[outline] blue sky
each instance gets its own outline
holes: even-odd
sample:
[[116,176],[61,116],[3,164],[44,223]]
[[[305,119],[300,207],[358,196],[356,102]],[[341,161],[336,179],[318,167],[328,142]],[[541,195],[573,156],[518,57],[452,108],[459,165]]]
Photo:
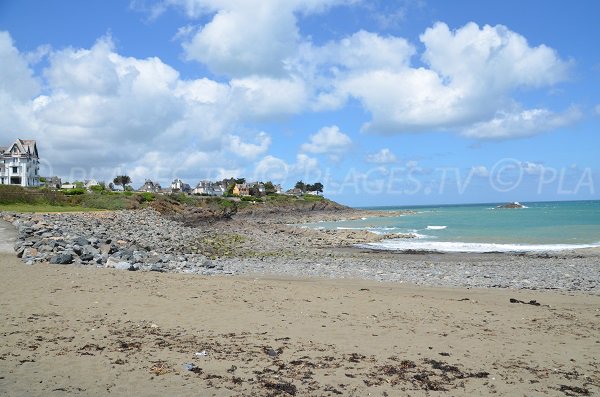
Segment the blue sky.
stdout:
[[324,182],[326,194],[337,201],[356,206],[477,202],[600,199],[600,54],[597,50],[599,4],[594,1],[510,1],[494,2],[468,1],[254,0],[17,1],[1,0],[0,5],[0,133],[4,145],[16,138],[37,138],[43,162],[43,172],[73,179],[111,180],[118,172],[132,175],[135,187],[148,178],[167,184],[177,176],[194,185],[201,179],[235,176],[279,182],[289,188],[298,180]]

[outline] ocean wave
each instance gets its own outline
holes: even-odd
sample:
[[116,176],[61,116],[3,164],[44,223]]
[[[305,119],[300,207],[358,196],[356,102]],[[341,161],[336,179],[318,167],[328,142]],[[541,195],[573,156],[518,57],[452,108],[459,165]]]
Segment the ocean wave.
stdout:
[[559,251],[589,248],[600,247],[600,242],[593,244],[506,244],[484,243],[446,242],[420,241],[413,241],[401,239],[391,239],[373,243],[360,244],[360,248],[365,248],[396,251],[413,250],[443,252],[469,252],[478,253],[501,252],[536,252]]
[[438,226],[433,225],[429,225],[428,224],[427,229],[432,230],[440,230],[445,229],[448,227],[444,225]]

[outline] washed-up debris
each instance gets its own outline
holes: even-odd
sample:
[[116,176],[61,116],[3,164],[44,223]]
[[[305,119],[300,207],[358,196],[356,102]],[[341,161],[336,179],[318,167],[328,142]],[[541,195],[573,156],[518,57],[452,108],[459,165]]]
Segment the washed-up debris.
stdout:
[[559,390],[566,394],[568,396],[587,396],[591,395],[591,392],[587,389],[581,387],[565,385],[560,385],[560,389]]
[[195,355],[195,356],[200,357],[207,356],[208,354],[206,350],[204,350],[200,352],[196,352]]
[[280,348],[276,350],[271,347],[263,347],[263,351],[269,356],[272,357],[276,357],[279,355],[284,351],[282,350],[284,349]]
[[194,364],[195,363],[185,363],[184,365],[184,369],[185,369],[188,371],[199,374],[202,373],[202,369]]
[[290,395],[295,396],[297,392],[297,390],[296,386],[288,382],[280,382],[268,380],[263,380],[262,385],[266,388],[284,392]]
[[166,374],[172,372],[172,369],[165,362],[161,361],[158,361],[153,363],[153,364],[150,368],[150,372],[155,375],[158,376]]
[[541,306],[541,304],[535,300],[531,300],[528,302],[523,301],[512,298],[510,298],[510,303],[515,303],[526,304],[536,306]]

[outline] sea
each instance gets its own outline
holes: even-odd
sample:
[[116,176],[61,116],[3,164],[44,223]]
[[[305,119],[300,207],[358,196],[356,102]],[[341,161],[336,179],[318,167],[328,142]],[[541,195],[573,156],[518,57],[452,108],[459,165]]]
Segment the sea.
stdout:
[[600,201],[523,202],[524,208],[497,208],[504,203],[424,206],[370,207],[364,209],[385,212],[403,210],[412,212],[396,216],[366,217],[362,219],[312,223],[303,226],[321,229],[334,229],[365,230],[379,234],[389,234],[398,233],[413,234],[416,238],[390,238],[375,243],[361,244],[363,248],[404,251],[410,250],[446,252],[523,252],[556,251],[596,247],[600,247]]

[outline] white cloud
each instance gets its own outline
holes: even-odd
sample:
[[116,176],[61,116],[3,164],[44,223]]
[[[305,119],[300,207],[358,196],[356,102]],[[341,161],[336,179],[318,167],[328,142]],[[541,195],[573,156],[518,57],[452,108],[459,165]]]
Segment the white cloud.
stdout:
[[598,104],[597,106],[596,104],[595,111],[596,115],[600,115],[600,104]]
[[[411,66],[410,59],[415,49],[407,43],[362,32],[363,37],[341,40],[360,53],[361,42],[372,43],[365,48],[388,48],[391,54],[371,64],[370,57],[355,57],[352,64],[335,50],[336,46],[331,44],[323,47],[322,51],[329,50],[339,58],[337,69],[330,66],[327,70],[332,71],[332,82],[317,97],[323,101],[323,107],[339,105],[349,96],[357,98],[372,115],[372,121],[364,126],[364,130],[381,133],[391,133],[454,129],[465,130],[477,123],[486,122],[499,112],[505,112],[516,106],[511,96],[514,90],[525,87],[537,88],[551,85],[567,79],[570,63],[560,59],[555,51],[543,45],[531,48],[524,37],[500,25],[492,27],[487,25],[480,27],[472,22],[454,31],[450,31],[446,24],[438,23],[421,34],[420,38],[425,48],[421,58],[426,66],[417,67]],[[320,55],[315,62],[325,63]],[[305,69],[323,71],[314,66]]]
[[254,179],[261,181],[271,180],[280,183],[288,178],[290,168],[284,160],[268,154],[255,165],[254,174]]
[[265,77],[254,76],[241,79],[234,79],[230,81],[230,101],[238,113],[245,113],[251,116],[260,118],[265,117],[270,117],[275,114],[280,115],[299,113],[306,107],[307,98],[307,94],[304,82],[298,79],[277,79]]
[[40,88],[39,82],[35,79],[26,59],[16,48],[10,35],[6,32],[0,32],[0,58],[2,61],[2,67],[0,67],[0,92],[10,96],[20,101],[24,101],[28,100],[39,92]]
[[366,161],[370,163],[380,164],[393,163],[397,162],[398,160],[394,153],[392,153],[389,148],[384,148],[379,151],[375,153],[366,156]]
[[502,113],[498,114],[491,120],[475,124],[463,131],[463,135],[470,138],[487,139],[502,139],[531,136],[544,131],[554,130],[571,124],[580,119],[581,113],[577,108],[572,108],[564,112],[557,114],[544,109],[532,109],[514,113]]
[[236,154],[241,157],[248,159],[254,159],[260,155],[264,154],[268,149],[271,143],[271,139],[269,135],[264,132],[260,132],[256,138],[257,143],[249,143],[243,142],[239,136],[231,135],[228,138],[229,143],[228,146],[229,151]]
[[521,163],[521,169],[525,174],[532,175],[538,175],[543,173],[545,169],[544,165],[540,163],[538,163],[526,161]]
[[194,60],[205,64],[213,73],[238,77],[259,74],[259,75],[282,76],[286,59],[294,56],[301,39],[297,25],[296,13],[308,14],[322,12],[332,6],[352,1],[329,0],[319,1],[291,0],[281,1],[273,0],[251,1],[240,0],[222,1],[194,0],[170,0],[165,4],[182,7],[190,18],[197,18],[211,13],[212,19],[197,30],[194,36],[182,43],[187,60]]
[[[294,81],[279,82],[265,79],[237,81],[232,84],[216,82],[208,79],[182,80],[177,71],[157,58],[138,59],[117,54],[110,38],[101,38],[89,49],[67,49],[51,52],[48,57],[48,65],[43,74],[45,78],[45,93],[40,95],[39,85],[23,56],[14,46],[8,33],[0,33],[0,51],[7,66],[0,68],[0,121],[0,134],[7,139],[17,131],[27,131],[27,137],[37,139],[43,158],[51,161],[45,168],[45,172],[68,176],[75,167],[81,175],[83,166],[97,178],[107,179],[118,168],[124,172],[129,169],[165,180],[178,175],[196,175],[205,171],[215,175],[230,170],[239,170],[267,151],[271,143],[270,135],[263,132],[247,141],[236,131],[244,130],[243,124],[250,118],[268,117],[275,112],[287,113],[296,111],[290,102],[300,100],[303,88],[295,89]],[[288,103],[275,97],[279,86],[291,93]]]
[[338,160],[341,154],[347,151],[352,146],[352,141],[350,137],[342,132],[340,130],[338,126],[332,125],[334,126],[323,127],[316,133],[309,137],[309,142],[302,145],[301,147],[301,151],[315,154],[328,154],[333,160]]

